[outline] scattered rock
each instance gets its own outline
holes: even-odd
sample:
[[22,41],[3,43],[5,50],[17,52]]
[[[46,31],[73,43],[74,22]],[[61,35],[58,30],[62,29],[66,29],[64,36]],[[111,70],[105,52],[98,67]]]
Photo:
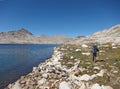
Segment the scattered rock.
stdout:
[[82,45],[83,48],[87,48],[89,46],[85,44]]
[[[74,62],[68,62],[65,64],[72,64],[73,66],[69,68],[68,68],[64,65],[62,65],[60,61],[64,59],[62,59],[64,55],[64,54],[57,50],[55,50],[53,54],[52,58],[51,58],[47,60],[43,63],[39,64],[38,67],[33,67],[33,71],[27,75],[26,76],[22,76],[18,81],[12,84],[9,84],[7,88],[10,89],[113,89],[109,86],[103,86],[105,85],[100,86],[100,85],[96,83],[97,84],[92,84],[91,81],[95,78],[100,77],[98,76],[103,77],[104,75],[107,71],[106,69],[102,69],[96,65],[95,66],[91,72],[90,67],[85,67],[87,68],[80,67],[80,63],[81,65],[82,63],[83,62],[76,58]],[[97,69],[100,72],[96,74],[94,74],[94,73]],[[93,74],[89,75],[85,73],[87,73],[92,72],[93,70]],[[86,61],[88,62],[85,63],[90,65],[90,62]],[[74,56],[71,56],[71,58],[74,58]]]
[[92,74],[94,75],[91,75],[90,80],[94,79],[94,78],[98,76],[96,74]]
[[92,69],[96,70],[100,70],[100,68],[96,66]]
[[41,85],[45,83],[46,81],[46,79],[44,78],[40,79],[42,80],[38,80],[38,85]]
[[87,74],[85,74],[81,76],[80,80],[87,81],[91,80],[90,79],[90,76]]
[[114,74],[115,72],[115,74],[119,72],[117,71],[113,71]]
[[117,49],[117,47],[112,47],[113,49]]
[[24,81],[19,82],[22,84],[25,84],[27,82],[23,80]]
[[101,86],[100,85],[96,83],[97,84],[93,84],[91,88],[92,89],[101,89]]
[[90,53],[88,52],[84,53],[81,54],[83,55],[90,56]]
[[47,73],[43,73],[45,74],[42,74],[42,77],[47,79],[48,78],[48,74]]
[[113,89],[113,88],[109,86],[105,86],[103,85],[102,84],[101,89]]
[[99,73],[95,74],[98,76],[103,77],[104,73],[106,73],[107,70],[106,69],[102,69]]
[[81,49],[77,49],[75,50],[76,52],[81,51]]
[[73,59],[75,57],[71,56],[70,59]]
[[64,81],[60,83],[59,88],[60,89],[71,89],[69,84],[66,82]]
[[16,84],[14,85],[13,85],[12,89],[22,89],[20,86],[19,82],[18,81],[14,83]]
[[78,89],[87,89],[86,85],[84,84],[86,83],[82,83],[81,87]]

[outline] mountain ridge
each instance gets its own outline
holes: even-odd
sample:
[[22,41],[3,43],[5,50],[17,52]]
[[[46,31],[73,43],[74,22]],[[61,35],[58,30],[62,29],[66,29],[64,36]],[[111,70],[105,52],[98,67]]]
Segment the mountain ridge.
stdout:
[[76,44],[80,45],[78,44],[91,43],[98,43],[102,44],[107,43],[113,43],[120,44],[120,24],[116,25],[111,27],[111,28],[96,32],[89,36],[78,36],[75,38],[70,38],[66,36],[60,35],[58,34],[54,36],[42,35],[36,36],[32,34],[32,33],[27,30],[23,28],[22,28],[18,30],[6,32],[0,32],[0,42],[1,44],[6,43],[6,44],[10,43],[13,44],[11,43],[18,44]]
[[68,36],[58,35],[52,36],[42,35],[36,36],[32,34],[32,33],[27,30],[23,28],[20,28],[22,29],[12,31],[4,32],[0,32],[0,43],[3,44],[4,43],[9,44],[7,43],[14,44],[62,44],[67,41],[71,39],[72,38],[66,37]]
[[80,45],[78,44],[89,43],[98,43],[102,44],[107,43],[113,43],[120,44],[120,24],[116,25],[108,29],[107,29],[93,33],[92,35],[80,38],[75,38],[72,40],[68,42],[65,43],[67,44],[76,44]]

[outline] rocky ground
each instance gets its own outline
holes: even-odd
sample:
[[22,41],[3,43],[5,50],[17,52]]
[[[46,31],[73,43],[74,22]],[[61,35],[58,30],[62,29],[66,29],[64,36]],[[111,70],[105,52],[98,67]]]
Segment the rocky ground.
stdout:
[[5,89],[120,89],[120,46],[115,44],[109,44],[99,45],[100,52],[99,53],[96,63],[92,62],[92,58],[90,50],[91,46],[91,44],[84,44],[82,45],[77,46],[75,45],[63,45],[59,47],[54,49],[54,53],[52,57],[39,65],[37,66],[39,67],[33,67],[33,71],[27,75],[25,76],[23,76],[14,83],[7,85],[9,86]]

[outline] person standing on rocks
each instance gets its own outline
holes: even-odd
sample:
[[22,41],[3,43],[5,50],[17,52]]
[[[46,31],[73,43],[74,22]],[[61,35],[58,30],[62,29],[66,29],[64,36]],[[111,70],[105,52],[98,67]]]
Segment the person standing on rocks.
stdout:
[[96,44],[94,44],[92,48],[93,61],[94,62],[96,62],[97,52],[99,52],[99,50]]

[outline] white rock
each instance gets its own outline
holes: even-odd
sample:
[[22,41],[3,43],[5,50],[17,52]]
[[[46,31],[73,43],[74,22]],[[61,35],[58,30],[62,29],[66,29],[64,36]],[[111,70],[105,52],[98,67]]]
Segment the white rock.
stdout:
[[66,82],[64,81],[60,83],[59,88],[60,89],[71,89],[69,84]]
[[82,83],[81,87],[78,89],[87,89],[84,83]]
[[72,66],[73,62],[69,62],[66,64],[71,64]]
[[103,85],[102,84],[101,89],[108,89]]
[[97,67],[92,68],[95,70],[100,70],[100,68],[96,66]]
[[114,74],[115,72],[115,74],[119,72],[117,71],[113,71]]
[[76,80],[75,82],[74,80],[74,84],[78,85],[79,86],[83,85],[81,83],[81,82]]
[[11,89],[12,88],[12,84],[9,84],[8,87],[8,89]]
[[74,51],[78,52],[76,51],[81,51],[81,49],[77,49]]
[[71,47],[70,50],[73,50]]
[[74,76],[76,75],[71,74],[69,77],[69,80],[74,81],[78,80],[79,81],[80,81],[80,77]]
[[14,89],[21,89],[19,82],[17,82],[19,81],[15,82],[15,85],[11,88]]
[[111,48],[116,49],[118,47],[113,47]]
[[108,86],[106,86],[102,85],[101,88],[104,89],[114,89],[112,87]]
[[100,53],[105,52],[105,50],[101,50],[98,52],[102,52]]
[[38,80],[38,85],[44,84],[46,81],[46,79],[44,78],[40,79],[42,80]]
[[82,45],[83,48],[87,48],[89,46],[85,44]]
[[37,69],[37,67],[33,67],[33,71],[36,71]]
[[56,65],[60,63],[58,61],[59,59],[55,57],[54,57],[54,59],[52,63],[54,64],[52,65]]
[[49,66],[52,65],[54,64],[51,62],[48,62],[45,64]]
[[115,46],[117,44],[113,43],[112,42],[112,46]]
[[103,77],[104,73],[106,73],[106,71],[107,70],[103,69],[98,73],[95,75],[102,77]]
[[73,64],[76,65],[78,66],[80,62],[80,60],[78,60],[78,61]]
[[96,83],[97,84],[93,84],[91,88],[92,89],[102,89],[100,85]]
[[81,76],[80,80],[89,81],[90,80],[90,76],[87,74],[85,74]]
[[67,49],[61,48],[61,50],[65,50]]
[[45,74],[42,74],[43,79],[44,78],[48,78],[48,74],[47,73],[43,73]]
[[90,53],[88,52],[84,53],[81,54],[83,55],[90,56]]
[[96,76],[97,78],[96,74],[92,74],[94,75],[91,75],[90,80],[94,79]]
[[112,87],[108,86],[105,87],[108,89],[114,89]]
[[75,57],[71,56],[70,59],[73,59]]

